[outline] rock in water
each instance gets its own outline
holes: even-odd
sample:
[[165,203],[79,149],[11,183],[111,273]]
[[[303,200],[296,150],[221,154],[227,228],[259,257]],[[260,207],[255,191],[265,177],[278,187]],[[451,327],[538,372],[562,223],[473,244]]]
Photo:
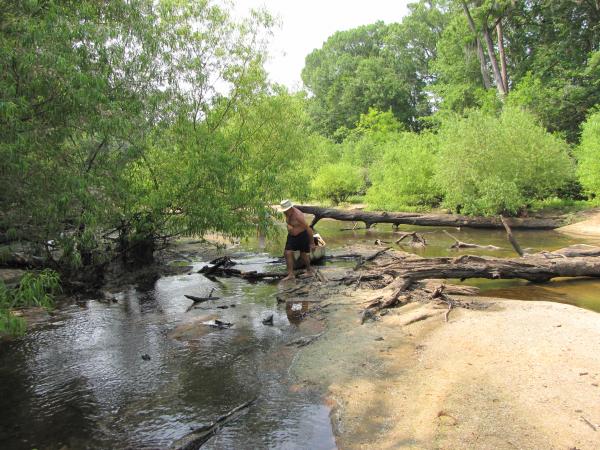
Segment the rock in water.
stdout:
[[149,354],[144,354],[140,357],[144,360],[147,361],[151,360],[151,358]]
[[266,317],[266,318],[262,320],[262,324],[267,325],[273,325],[273,313]]

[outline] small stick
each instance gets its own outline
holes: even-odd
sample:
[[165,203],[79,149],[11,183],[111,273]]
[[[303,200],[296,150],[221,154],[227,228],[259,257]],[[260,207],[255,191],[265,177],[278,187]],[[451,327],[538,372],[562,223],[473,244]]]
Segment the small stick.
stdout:
[[597,431],[597,426],[595,425],[586,418],[584,416],[580,416],[582,420],[586,423],[595,431]]
[[447,303],[448,305],[448,309],[445,314],[445,321],[446,323],[448,322],[448,318],[450,311],[451,313],[452,307],[452,302],[448,301]]

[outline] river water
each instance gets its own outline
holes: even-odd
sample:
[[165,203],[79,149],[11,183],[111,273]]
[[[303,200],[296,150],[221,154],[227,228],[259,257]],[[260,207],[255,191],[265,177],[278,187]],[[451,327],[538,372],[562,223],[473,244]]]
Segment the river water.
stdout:
[[[50,322],[29,332],[25,337],[0,345],[0,449],[167,448],[194,428],[207,424],[239,404],[258,396],[257,402],[239,419],[228,424],[202,448],[298,448],[327,449],[336,447],[327,409],[319,392],[296,378],[293,368],[298,349],[287,344],[301,336],[318,334],[324,328],[323,322],[311,317],[299,322],[288,318],[285,307],[276,303],[277,284],[264,283],[251,284],[235,278],[214,282],[194,272],[204,264],[201,257],[193,257],[193,269],[184,275],[165,276],[152,283],[125,287],[115,294],[115,301],[103,302],[85,298],[56,309]],[[476,280],[468,282],[479,286],[485,294],[500,297],[558,301],[600,311],[600,282],[591,280],[565,280],[538,285],[510,280]],[[513,252],[500,231],[446,229],[463,241],[504,247],[498,251],[448,251],[452,239],[438,230],[422,228],[429,245],[417,252],[424,256],[456,255],[464,253],[511,256]],[[375,230],[339,231],[349,224],[323,220],[317,227],[332,249],[359,242],[392,241],[394,237],[391,227],[381,226]],[[254,240],[227,251],[249,270],[273,269],[272,256],[281,253],[282,239],[271,239],[264,248]],[[577,241],[553,231],[515,232],[521,245],[536,250],[552,250]],[[183,294],[206,296],[213,288],[220,299],[207,306],[186,312],[190,304]],[[233,324],[232,328],[220,330],[198,324],[216,318]],[[178,334],[179,327],[195,319],[192,336]],[[273,313],[273,325],[263,325],[262,320]]]

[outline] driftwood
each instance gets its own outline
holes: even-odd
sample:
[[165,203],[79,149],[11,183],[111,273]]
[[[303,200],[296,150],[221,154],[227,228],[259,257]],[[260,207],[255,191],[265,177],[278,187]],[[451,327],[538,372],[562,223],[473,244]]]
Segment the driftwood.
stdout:
[[[568,248],[553,252],[539,253],[516,259],[509,259],[485,257],[466,255],[456,258],[443,257],[439,258],[412,258],[408,259],[396,258],[390,263],[378,266],[371,270],[367,269],[348,276],[342,281],[347,284],[351,284],[359,279],[380,280],[391,277],[394,281],[387,286],[393,294],[383,301],[399,296],[417,281],[429,279],[462,279],[476,278],[499,279],[523,279],[535,282],[545,282],[556,277],[600,277],[600,257],[592,256],[581,256],[576,248]],[[580,251],[586,255],[592,252],[590,248],[586,248]],[[568,257],[564,254],[573,255]]]
[[[213,276],[238,277],[251,281],[265,280],[272,279],[279,279],[283,278],[288,274],[279,272],[268,272],[246,271],[242,271],[238,269],[230,268],[219,267],[210,274]],[[199,273],[204,273],[200,271]]]
[[227,268],[237,264],[227,256],[223,256],[212,261],[208,264],[212,264],[212,266],[206,266],[202,267],[199,272],[205,275],[213,275],[223,268]]
[[396,244],[400,244],[403,240],[409,237],[411,238],[409,245],[416,247],[423,247],[427,245],[426,241],[422,235],[416,232],[402,232],[400,238],[395,241]]
[[465,255],[457,258],[442,257],[438,258],[392,257],[386,262],[380,262],[374,267],[364,266],[359,270],[345,277],[341,282],[348,285],[368,280],[377,284],[383,289],[362,311],[361,323],[375,317],[375,313],[382,309],[402,305],[415,298],[437,300],[447,304],[446,320],[453,307],[473,307],[482,305],[466,304],[450,297],[449,294],[464,295],[475,295],[478,290],[468,287],[448,285],[432,288],[430,283],[421,280],[444,279],[459,279],[463,280],[473,278],[502,279],[523,279],[534,282],[545,282],[556,277],[600,277],[600,248],[582,245],[578,245],[551,252],[544,252],[526,255],[519,258],[496,258]]
[[[366,272],[370,279],[381,278],[385,275],[390,275],[399,280],[403,280],[401,285],[407,287],[415,281],[434,278],[446,279],[451,278],[463,279],[476,278],[499,279],[523,279],[535,282],[544,282],[556,277],[600,277],[600,257],[580,256],[573,256],[567,257],[561,252],[545,252],[526,256],[518,259],[506,259],[466,255],[456,258],[441,257],[437,258],[402,259],[397,260],[384,266],[378,266],[374,272]],[[356,274],[351,276],[357,279],[362,274]],[[577,255],[577,251],[571,250],[571,254]]]
[[308,336],[304,336],[286,344],[286,346],[295,346],[299,348],[302,347],[306,346],[310,344],[319,338],[324,334],[322,331],[321,333],[314,335]]
[[0,260],[0,267],[14,268],[27,269],[39,269],[43,268],[48,267],[49,261],[41,257],[29,255],[22,253],[15,252],[3,256]]
[[199,297],[197,296],[184,294],[185,297],[189,299],[193,302],[188,308],[186,312],[192,309],[196,304],[212,300],[217,300],[220,298],[218,297],[213,297],[212,295],[215,289],[214,287],[210,292],[208,297]]
[[514,250],[522,257],[526,254],[525,253],[520,246],[517,241],[512,232],[511,228],[506,219],[502,216],[500,216],[501,221],[506,231],[508,240],[511,244]]
[[442,230],[444,233],[455,241],[450,247],[450,249],[456,249],[473,248],[493,250],[499,250],[502,248],[492,245],[482,245],[470,243],[466,243],[459,240],[454,236],[445,230]]
[[195,450],[199,448],[218,432],[226,424],[237,419],[242,411],[254,404],[257,398],[255,398],[234,408],[227,413],[219,417],[209,425],[198,428],[174,443],[171,447],[171,449],[182,450]]
[[[498,217],[477,217],[449,214],[429,214],[394,212],[372,212],[356,210],[345,210],[304,205],[299,205],[295,207],[304,213],[314,215],[311,226],[315,225],[318,221],[324,218],[330,218],[344,221],[363,222],[367,229],[378,223],[388,223],[396,225],[404,224],[413,225],[436,226],[469,227],[474,228],[500,229],[504,226]],[[550,218],[510,218],[509,222],[510,226],[516,229],[554,229],[564,225],[563,220]]]

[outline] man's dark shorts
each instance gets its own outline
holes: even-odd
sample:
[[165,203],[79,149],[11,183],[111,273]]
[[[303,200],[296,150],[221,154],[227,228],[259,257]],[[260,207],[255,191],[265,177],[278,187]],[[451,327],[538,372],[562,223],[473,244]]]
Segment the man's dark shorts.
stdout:
[[310,239],[307,231],[306,230],[301,233],[295,236],[288,234],[287,241],[286,240],[285,250],[300,251],[306,253],[310,253]]

